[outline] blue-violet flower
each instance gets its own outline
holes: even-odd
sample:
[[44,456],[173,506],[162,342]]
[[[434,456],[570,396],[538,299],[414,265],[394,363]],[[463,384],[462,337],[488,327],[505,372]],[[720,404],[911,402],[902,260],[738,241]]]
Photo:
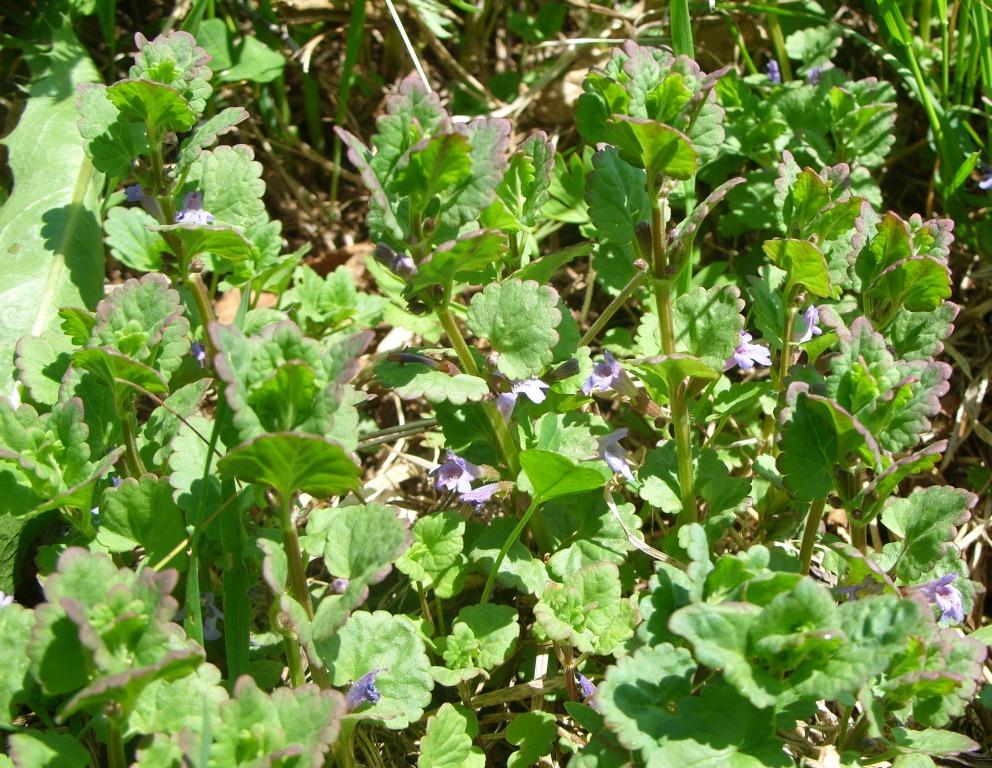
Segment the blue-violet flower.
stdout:
[[809,85],[818,85],[825,67],[819,66],[813,66],[807,73],[806,78]]
[[546,397],[545,391],[548,389],[548,385],[539,379],[533,378],[531,379],[512,381],[510,391],[501,393],[496,397],[496,406],[504,420],[509,420],[519,395],[523,393],[532,403],[542,403]]
[[348,711],[352,711],[366,703],[374,705],[380,700],[381,696],[375,685],[377,675],[380,670],[372,670],[364,675],[355,682],[351,686],[346,694],[346,703]]
[[191,347],[191,354],[201,368],[205,367],[206,361],[206,352],[203,346],[194,340]]
[[927,601],[936,605],[942,611],[941,620],[956,623],[962,623],[965,617],[962,602],[962,596],[959,590],[950,584],[956,579],[957,575],[952,573],[918,586],[916,590],[925,597]]
[[595,695],[597,688],[588,678],[581,673],[576,672],[576,676],[583,698],[588,699]]
[[781,73],[779,64],[776,59],[771,59],[766,65],[765,71],[770,81],[774,84],[778,85],[782,83]]
[[992,166],[986,165],[982,165],[980,172],[980,177],[978,182],[978,186],[981,190],[986,191],[992,190]]
[[618,443],[628,435],[628,428],[622,428],[598,439],[600,456],[607,464],[613,472],[620,474],[629,481],[635,480],[633,474],[626,460],[626,450]]
[[636,389],[621,365],[608,350],[605,350],[602,360],[593,365],[592,373],[588,376],[582,387],[582,392],[587,395],[595,391],[606,391],[611,389],[632,399],[637,397]]
[[481,476],[481,469],[475,465],[449,451],[445,461],[429,474],[435,479],[435,489],[454,491],[463,494],[470,492],[472,480]]
[[145,197],[143,189],[140,184],[125,186],[124,193],[126,201],[130,203],[141,203]]
[[816,325],[819,321],[819,313],[818,308],[814,305],[810,305],[804,312],[800,319],[800,324],[796,327],[795,338],[796,343],[804,343],[810,341],[813,337],[822,335],[823,331]]
[[212,224],[215,219],[214,215],[207,211],[203,210],[203,197],[201,192],[191,192],[185,196],[182,209],[176,214],[175,219],[176,223],[200,226]]
[[464,492],[459,495],[459,500],[465,503],[472,504],[477,512],[482,508],[483,504],[489,500],[507,484],[503,482],[493,482],[468,491]]
[[770,349],[765,346],[752,343],[752,335],[744,331],[740,331],[740,341],[733,354],[724,364],[724,371],[729,370],[736,365],[745,371],[749,371],[756,365],[771,366]]

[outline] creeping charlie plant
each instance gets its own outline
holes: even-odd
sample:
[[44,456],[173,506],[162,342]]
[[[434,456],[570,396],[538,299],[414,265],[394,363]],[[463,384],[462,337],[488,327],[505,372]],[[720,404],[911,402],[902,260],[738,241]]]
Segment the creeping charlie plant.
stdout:
[[[947,444],[931,437],[951,368],[937,360],[959,308],[949,301],[952,222],[877,210],[871,174],[891,147],[891,93],[875,81],[849,81],[837,67],[785,85],[774,60],[763,77],[704,71],[688,57],[627,42],[586,76],[573,114],[582,145],[564,152],[542,131],[520,136],[504,118],[455,119],[415,75],[398,84],[367,138],[337,131],[369,194],[367,228],[375,250],[364,265],[377,287],[363,292],[345,267],[322,277],[289,251],[263,203],[262,169],[249,146],[219,141],[249,116],[243,108],[212,109],[211,63],[192,35],[178,31],[149,40],[140,35],[128,78],[107,86],[86,82],[75,93],[80,140],[93,167],[114,191],[99,218],[107,246],[130,274],[94,307],[65,306],[52,326],[17,343],[17,400],[0,399],[0,454],[9,517],[20,522],[58,515],[63,535],[36,547],[41,601],[31,609],[0,595],[3,654],[0,712],[17,765],[202,766],[354,766],[402,736],[424,766],[471,765],[499,764],[534,765],[546,755],[573,766],[787,766],[832,749],[845,766],[960,753],[978,745],[952,728],[977,693],[986,647],[962,631],[976,592],[953,540],[977,501],[972,493],[937,484],[903,494],[907,480],[935,466]],[[824,112],[817,136],[800,131],[787,151],[761,138],[748,103],[784,91]],[[415,436],[427,430],[434,451],[416,458],[430,473],[394,492],[376,480],[388,442],[416,455]],[[563,270],[585,263],[602,310],[578,312]],[[732,266],[702,235],[715,227],[748,256]],[[243,299],[231,323],[216,320],[216,293],[239,288]],[[384,400],[423,418],[378,428]],[[735,173],[755,157],[774,182],[763,186]],[[13,163],[29,138],[15,131],[7,142]],[[392,327],[405,328],[403,347],[379,343]]]

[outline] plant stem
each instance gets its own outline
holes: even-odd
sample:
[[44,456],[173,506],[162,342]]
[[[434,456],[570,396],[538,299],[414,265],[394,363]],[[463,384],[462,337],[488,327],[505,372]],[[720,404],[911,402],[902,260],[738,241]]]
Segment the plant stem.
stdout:
[[190,291],[194,299],[203,326],[205,349],[207,355],[208,365],[212,368],[215,355],[217,351],[208,330],[210,323],[216,319],[211,304],[207,290],[199,273],[191,273],[187,271],[184,276],[185,285]]
[[123,733],[119,723],[113,718],[109,718],[107,724],[107,744],[108,762],[109,768],[127,768],[123,737]]
[[[788,82],[792,80],[791,64],[786,50],[784,38],[777,13],[768,13],[766,16],[766,25],[772,40],[776,58],[779,64],[783,82]],[[771,0],[770,5],[777,5],[777,0]]]
[[598,316],[592,325],[582,337],[579,342],[578,346],[588,346],[598,335],[609,321],[626,302],[636,289],[643,283],[648,273],[639,270],[628,282],[621,291]]
[[437,426],[437,419],[430,418],[408,422],[385,428],[369,433],[360,438],[358,442],[358,448],[365,448],[412,435],[419,434]]
[[834,745],[842,745],[846,739],[851,716],[853,709],[853,705],[849,705],[844,707],[843,711],[840,717],[840,724],[833,741]]
[[[486,400],[483,405],[495,438],[496,445],[503,461],[514,478],[520,472],[518,451],[507,426],[492,400]],[[470,349],[448,307],[437,307],[436,314],[466,373],[480,378],[484,378],[473,357]]]
[[[314,612],[310,595],[307,587],[306,576],[295,523],[292,518],[292,496],[279,494],[279,519],[283,542],[283,548],[287,558],[290,591],[293,598],[302,605],[309,619],[313,620]],[[311,673],[314,680],[321,688],[328,688],[330,684],[325,670],[311,664]]]
[[849,523],[852,543],[862,554],[867,554],[867,526],[855,523]]
[[505,541],[487,577],[483,593],[481,599],[481,604],[487,603],[493,591],[496,577],[500,567],[510,547],[517,541],[537,507],[537,500],[533,500],[524,514],[522,515],[517,524]]
[[826,498],[814,500],[810,505],[800,549],[801,571],[802,575],[808,575],[815,541],[820,522],[823,517]]
[[[798,313],[798,309],[795,305],[795,288],[786,294],[786,314],[782,340],[782,350],[777,362],[775,374],[776,392],[780,408],[785,401],[785,382],[792,363],[794,345],[793,340]],[[766,418],[764,431],[771,456],[777,456],[779,451],[777,446],[778,420],[774,413]]]
[[283,638],[289,672],[291,686],[297,688],[303,685],[305,681],[302,664],[302,658],[299,644],[291,637],[287,636]]
[[[668,355],[675,354],[675,339],[671,300],[672,281],[669,271],[665,225],[665,217],[660,198],[660,186],[656,180],[649,180],[649,193],[652,209],[651,225],[653,284],[660,330],[662,353]],[[678,521],[680,525],[697,522],[698,516],[694,486],[691,439],[688,407],[685,397],[685,381],[673,374],[668,377],[669,396],[676,449],[682,506]]]
[[124,455],[125,463],[129,476],[139,478],[146,472],[137,447],[135,430],[136,430],[135,416],[133,408],[128,408],[121,421],[125,450]]

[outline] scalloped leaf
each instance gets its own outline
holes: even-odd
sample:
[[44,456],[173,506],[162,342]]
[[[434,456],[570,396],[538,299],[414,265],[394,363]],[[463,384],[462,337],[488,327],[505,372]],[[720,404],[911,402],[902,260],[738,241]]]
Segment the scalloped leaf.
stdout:
[[478,336],[488,339],[494,351],[500,355],[496,366],[509,379],[524,379],[540,374],[553,358],[553,349],[559,338],[557,329],[562,316],[558,308],[559,296],[553,288],[531,281],[509,280],[503,283],[492,283],[472,298],[468,312],[467,323],[470,330]]
[[333,685],[343,686],[358,680],[370,671],[377,670],[376,687],[382,696],[378,702],[361,712],[360,716],[380,721],[386,728],[399,730],[420,719],[430,702],[434,681],[430,674],[430,663],[422,640],[411,622],[405,618],[382,611],[371,613],[360,611],[353,614],[339,631],[328,637],[316,637],[317,651],[326,664]]
[[881,518],[887,528],[902,538],[899,554],[893,567],[896,578],[903,582],[911,582],[932,570],[934,563],[940,560],[952,546],[958,528],[970,518],[970,511],[978,501],[974,494],[960,489],[942,486],[932,486],[927,488],[918,489],[907,498],[890,500],[886,505]]
[[358,488],[361,471],[349,453],[339,444],[327,438],[294,432],[279,432],[263,434],[239,445],[226,454],[218,463],[218,469],[224,475],[250,482],[261,483],[274,489],[285,499],[300,490],[321,497],[344,494]]
[[375,370],[376,377],[403,399],[411,400],[423,397],[432,403],[449,402],[455,405],[480,401],[489,394],[489,387],[485,380],[478,377],[462,373],[451,374],[422,364],[386,361],[377,366]]

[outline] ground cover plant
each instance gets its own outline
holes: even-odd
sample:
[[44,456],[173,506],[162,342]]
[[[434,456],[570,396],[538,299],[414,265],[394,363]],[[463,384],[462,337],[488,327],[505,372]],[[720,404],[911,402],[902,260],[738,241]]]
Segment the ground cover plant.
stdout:
[[[992,743],[992,695],[986,601],[991,432],[980,423],[989,377],[987,215],[988,14],[978,3],[882,3],[825,9],[813,2],[744,6],[674,1],[662,9],[417,2],[322,9],[194,2],[160,16],[107,2],[54,4],[15,20],[0,63],[11,73],[0,238],[6,300],[0,344],[0,725],[9,766],[608,766],[977,765]],[[335,63],[334,109],[321,104],[320,60]],[[898,166],[927,161],[922,185],[898,187]],[[550,110],[531,109],[561,87]]]

